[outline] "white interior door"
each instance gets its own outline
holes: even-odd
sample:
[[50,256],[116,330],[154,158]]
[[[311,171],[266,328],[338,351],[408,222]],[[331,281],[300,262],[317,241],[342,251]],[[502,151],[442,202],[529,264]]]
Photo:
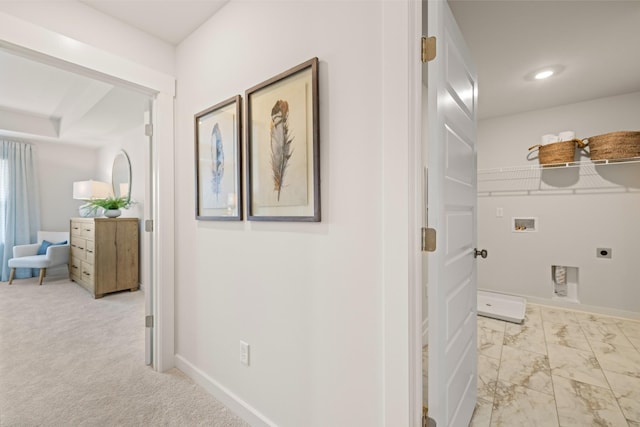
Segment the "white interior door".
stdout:
[[477,78],[474,66],[459,29],[446,1],[428,1],[428,35],[437,37],[436,58],[428,63],[428,127],[427,154],[429,206],[428,213],[428,226],[437,230],[436,250],[428,255],[428,293],[429,341],[428,386],[429,417],[439,426],[468,426],[476,403],[477,364],[476,335],[476,301],[477,295],[475,262],[477,197],[476,176],[476,132]]

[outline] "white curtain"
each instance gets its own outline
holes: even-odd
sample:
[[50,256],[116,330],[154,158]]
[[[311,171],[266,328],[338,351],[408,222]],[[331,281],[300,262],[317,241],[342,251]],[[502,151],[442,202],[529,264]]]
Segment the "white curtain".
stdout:
[[[0,140],[0,259],[2,260],[1,281],[7,281],[9,276],[8,260],[13,257],[13,246],[18,245],[35,243],[40,225],[39,193],[35,147],[27,143],[4,140]],[[32,277],[32,269],[17,269],[15,278]]]

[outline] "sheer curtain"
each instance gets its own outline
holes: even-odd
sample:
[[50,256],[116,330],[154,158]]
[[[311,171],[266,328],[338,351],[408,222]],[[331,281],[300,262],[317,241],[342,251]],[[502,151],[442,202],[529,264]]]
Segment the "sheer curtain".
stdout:
[[[0,140],[0,257],[2,261],[1,280],[7,282],[9,275],[8,260],[13,257],[13,247],[17,245],[35,243],[40,223],[39,191],[36,167],[36,158],[35,147],[26,143],[14,141]],[[31,277],[32,273],[31,269],[17,269],[15,278]]]

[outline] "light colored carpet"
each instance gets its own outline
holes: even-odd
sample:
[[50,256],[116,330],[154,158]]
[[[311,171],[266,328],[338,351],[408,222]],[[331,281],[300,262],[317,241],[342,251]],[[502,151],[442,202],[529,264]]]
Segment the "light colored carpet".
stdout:
[[5,282],[0,283],[0,426],[249,426],[176,368],[164,373],[158,373],[144,365],[144,295],[140,292],[113,293],[95,301],[86,290],[65,279],[46,278],[41,287],[34,278],[17,280],[10,286]]

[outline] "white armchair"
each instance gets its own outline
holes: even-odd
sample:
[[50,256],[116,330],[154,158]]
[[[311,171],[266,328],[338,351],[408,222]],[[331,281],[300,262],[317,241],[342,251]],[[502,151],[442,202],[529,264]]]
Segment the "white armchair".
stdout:
[[[16,268],[31,268],[40,269],[39,280],[39,285],[41,285],[45,276],[47,268],[68,264],[70,248],[69,245],[69,232],[54,232],[38,231],[38,243],[25,245],[18,245],[13,247],[13,258],[8,261],[8,266],[11,267],[9,281],[10,286],[13,280]],[[46,248],[46,254],[38,255],[38,252],[44,240],[54,243],[65,241],[68,243],[61,245],[53,245]]]

